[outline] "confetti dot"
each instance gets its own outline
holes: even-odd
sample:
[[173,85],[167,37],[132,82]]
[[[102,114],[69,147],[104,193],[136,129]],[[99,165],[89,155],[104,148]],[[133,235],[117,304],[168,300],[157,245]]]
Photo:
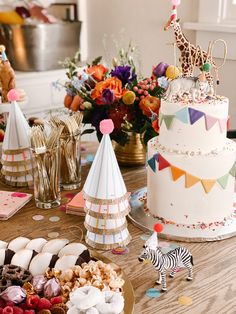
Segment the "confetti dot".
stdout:
[[176,244],[170,244],[170,247],[172,250],[178,248],[180,246]]
[[94,159],[94,155],[90,154],[88,154],[86,158],[87,162],[92,163]]
[[87,164],[87,160],[83,158],[81,158],[81,164],[82,166]]
[[56,238],[60,235],[59,234],[58,232],[50,232],[49,234],[48,232],[48,237],[51,238]]
[[187,296],[180,296],[178,299],[178,303],[181,305],[185,305],[187,306],[192,304],[192,298],[191,298]]
[[49,221],[54,222],[58,222],[60,219],[61,218],[57,216],[53,216],[49,218]]
[[143,262],[144,266],[146,264],[151,264],[151,261],[149,260],[144,260]]
[[155,298],[160,297],[161,294],[160,291],[154,288],[151,288],[146,291],[146,295],[150,298]]
[[170,243],[166,242],[161,242],[163,241],[159,242],[159,246],[162,248],[171,246],[170,245]]
[[44,216],[42,215],[36,215],[32,216],[32,219],[36,221],[39,221],[44,219]]
[[113,249],[112,250],[112,254],[118,255],[122,255],[127,254],[129,253],[129,249],[126,247],[118,247]]
[[148,238],[152,235],[150,234],[144,234],[140,236],[141,239],[145,241],[149,239]]
[[62,205],[59,209],[64,212],[66,212],[66,205]]
[[172,250],[174,250],[170,247],[162,247],[161,250],[163,254],[165,254],[171,251]]

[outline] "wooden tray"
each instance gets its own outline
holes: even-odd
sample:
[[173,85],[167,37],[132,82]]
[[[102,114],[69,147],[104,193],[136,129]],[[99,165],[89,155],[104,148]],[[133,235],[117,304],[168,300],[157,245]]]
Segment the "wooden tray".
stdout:
[[[125,283],[123,288],[124,290],[124,294],[125,304],[123,313],[126,314],[132,314],[134,313],[134,309],[135,299],[133,288],[131,282],[128,277],[122,269],[121,270],[122,277],[125,281]],[[105,257],[101,254],[97,253],[97,252],[90,249],[89,249],[91,256],[91,257],[97,259],[95,260],[100,260],[105,263],[110,263],[114,264],[113,261]]]

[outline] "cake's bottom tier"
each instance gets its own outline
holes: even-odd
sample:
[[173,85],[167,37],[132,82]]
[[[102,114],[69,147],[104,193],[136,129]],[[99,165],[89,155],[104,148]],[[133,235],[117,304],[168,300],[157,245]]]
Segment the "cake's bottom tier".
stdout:
[[152,215],[161,219],[164,223],[181,225],[190,228],[215,228],[215,226],[222,224],[233,215],[233,199],[235,180],[235,168],[236,144],[231,141],[227,141],[227,148],[218,154],[213,154],[194,156],[191,157],[186,155],[167,152],[160,149],[157,153],[149,143],[148,152],[149,167],[148,165],[147,202],[147,206]]

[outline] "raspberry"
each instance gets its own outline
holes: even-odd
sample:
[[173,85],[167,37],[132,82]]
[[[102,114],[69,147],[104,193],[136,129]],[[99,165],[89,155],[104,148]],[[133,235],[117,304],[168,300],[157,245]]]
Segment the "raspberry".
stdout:
[[24,310],[28,309],[28,308],[25,302],[20,304],[17,306]]
[[56,296],[58,297],[54,297],[50,299],[50,301],[52,305],[62,303],[63,301],[62,302],[62,297],[60,296]]
[[3,309],[2,313],[5,314],[13,314],[13,307],[9,306],[7,306]]
[[35,310],[31,309],[29,310],[25,309],[27,310],[24,310],[24,314],[35,314]]
[[26,302],[26,304],[30,310],[32,308],[34,309],[36,308],[39,302],[40,298],[38,295],[31,295],[27,297]]
[[14,302],[10,301],[7,301],[5,306],[8,306],[13,307],[15,305]]
[[2,306],[1,308],[0,306],[0,314],[2,314],[3,310]]
[[23,314],[24,310],[23,312],[23,308],[22,310],[21,308],[17,306],[13,306],[13,314]]
[[1,298],[0,299],[0,308],[2,308],[2,309],[6,306],[6,302]]
[[49,300],[45,298],[41,298],[39,301],[38,306],[37,304],[37,309],[40,310],[47,309],[51,309],[52,305],[50,301]]

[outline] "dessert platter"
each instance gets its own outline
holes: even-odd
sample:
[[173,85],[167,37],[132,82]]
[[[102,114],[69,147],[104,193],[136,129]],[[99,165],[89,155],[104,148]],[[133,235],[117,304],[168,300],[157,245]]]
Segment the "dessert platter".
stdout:
[[0,307],[4,308],[8,307],[20,313],[26,313],[30,314],[35,313],[98,313],[133,313],[134,297],[132,286],[126,275],[119,267],[103,256],[93,251],[89,251],[85,245],[81,243],[71,243],[66,239],[53,239],[48,241],[42,238],[29,239],[25,237],[18,237],[7,243],[1,240],[0,245]]

